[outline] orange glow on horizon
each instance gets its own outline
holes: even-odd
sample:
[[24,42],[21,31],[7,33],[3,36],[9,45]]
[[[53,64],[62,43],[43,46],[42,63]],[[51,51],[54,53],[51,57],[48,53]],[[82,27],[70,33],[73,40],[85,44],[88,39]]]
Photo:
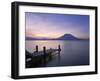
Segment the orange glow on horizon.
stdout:
[[40,37],[49,38],[55,38],[59,37],[59,34],[35,34],[36,37]]

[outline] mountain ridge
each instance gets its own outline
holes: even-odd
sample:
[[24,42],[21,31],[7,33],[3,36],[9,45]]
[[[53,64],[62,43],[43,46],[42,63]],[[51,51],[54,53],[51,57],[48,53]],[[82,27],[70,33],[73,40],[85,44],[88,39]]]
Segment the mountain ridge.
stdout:
[[46,37],[41,38],[29,37],[24,38],[27,40],[90,40],[88,39],[84,39],[76,37],[71,34],[65,34],[57,38],[44,38]]

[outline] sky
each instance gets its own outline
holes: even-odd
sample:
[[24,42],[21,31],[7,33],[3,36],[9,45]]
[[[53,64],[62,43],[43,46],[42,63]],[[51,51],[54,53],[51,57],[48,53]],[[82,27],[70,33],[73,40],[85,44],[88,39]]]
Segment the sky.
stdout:
[[76,14],[78,15],[70,14],[59,14],[43,13],[39,13],[29,12],[25,12],[25,19],[26,33],[26,37],[38,37],[36,38],[41,37],[52,38],[56,38],[61,36],[65,34],[71,34],[76,37],[81,38],[89,38],[89,16],[87,15],[80,15]]

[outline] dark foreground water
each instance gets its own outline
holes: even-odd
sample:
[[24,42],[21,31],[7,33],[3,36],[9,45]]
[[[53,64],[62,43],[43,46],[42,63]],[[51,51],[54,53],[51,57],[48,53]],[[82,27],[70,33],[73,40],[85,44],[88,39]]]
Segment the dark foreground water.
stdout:
[[[80,40],[76,41],[74,40],[70,41],[72,40],[68,41],[60,41],[54,40],[50,41],[52,40],[46,41],[47,40],[42,41],[44,40],[40,41],[41,40],[37,41],[33,41],[27,40],[26,43],[26,50],[31,53],[33,53],[35,50],[35,46],[38,45],[39,47],[39,51],[42,50],[43,50],[43,46],[46,46],[47,49],[52,48],[58,48],[59,43],[61,46],[61,51],[60,55],[56,54],[58,55],[53,56],[51,60],[46,63],[45,67],[49,67],[62,66],[74,66],[85,65],[89,65],[89,41],[78,41]],[[39,64],[41,65],[37,67],[43,67],[43,65]]]

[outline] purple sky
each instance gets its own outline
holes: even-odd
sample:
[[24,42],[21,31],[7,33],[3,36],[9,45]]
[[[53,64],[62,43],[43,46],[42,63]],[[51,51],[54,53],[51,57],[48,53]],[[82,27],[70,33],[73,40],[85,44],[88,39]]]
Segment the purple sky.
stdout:
[[63,34],[68,33],[66,34],[71,34],[77,37],[82,38],[89,38],[89,16],[87,15],[79,15],[63,14],[57,14],[43,13],[39,13],[27,12],[25,13],[26,31],[26,36],[29,37],[43,37],[56,38],[63,35]]

